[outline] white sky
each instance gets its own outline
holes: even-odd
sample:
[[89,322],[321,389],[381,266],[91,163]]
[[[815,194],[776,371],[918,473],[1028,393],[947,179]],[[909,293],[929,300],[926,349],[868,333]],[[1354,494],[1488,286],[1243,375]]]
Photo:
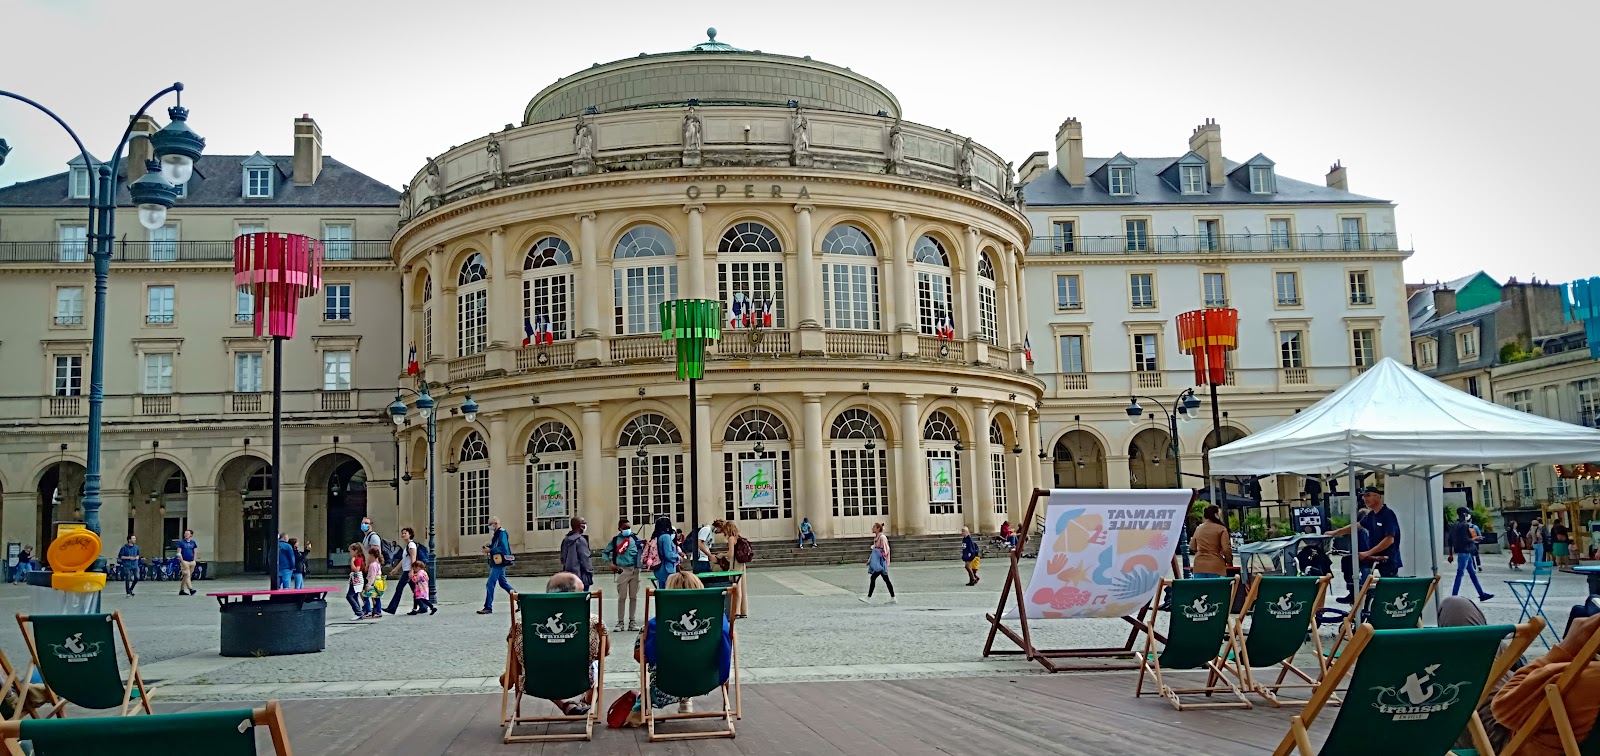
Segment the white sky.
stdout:
[[[323,129],[325,153],[399,188],[426,157],[520,120],[528,99],[557,78],[599,62],[691,47],[714,25],[721,41],[746,49],[810,56],[864,73],[897,94],[907,119],[969,135],[1018,163],[1033,150],[1052,151],[1055,128],[1069,114],[1083,121],[1088,155],[1175,156],[1184,153],[1191,129],[1209,116],[1222,124],[1224,153],[1235,161],[1265,152],[1285,176],[1318,183],[1335,158],[1349,167],[1352,191],[1397,202],[1400,237],[1416,246],[1406,278],[1448,279],[1481,269],[1502,280],[1512,275],[1562,281],[1598,274],[1594,236],[1575,224],[1595,210],[1597,174],[1582,130],[1596,121],[1596,66],[1591,52],[1600,6],[1589,1],[1503,3],[1342,0],[1338,3],[1153,1],[921,3],[825,0],[801,2],[473,2],[298,2],[7,0],[0,16],[0,86],[54,108],[104,160],[133,108],[164,85],[181,79],[192,124],[213,154],[291,152],[291,119],[309,112]],[[0,134],[14,149],[0,172],[0,186],[60,171],[74,152],[60,128],[21,103],[0,99]],[[155,17],[191,22],[180,32],[159,29]]]

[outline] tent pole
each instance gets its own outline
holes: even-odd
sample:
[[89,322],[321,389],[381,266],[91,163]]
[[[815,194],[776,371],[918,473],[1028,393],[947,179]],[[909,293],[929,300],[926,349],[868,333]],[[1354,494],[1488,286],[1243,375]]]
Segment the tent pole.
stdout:
[[[1432,496],[1432,481],[1431,468],[1424,468],[1422,478],[1425,488],[1425,510],[1428,516],[1429,551],[1432,574],[1435,578],[1439,576],[1437,538],[1435,531],[1435,525],[1438,519],[1438,514],[1434,509],[1434,504]],[[1440,603],[1439,590],[1434,590],[1434,598],[1435,614],[1437,615]],[[1463,555],[1470,559],[1472,555]]]
[[[1360,499],[1360,493],[1356,487],[1356,466],[1352,459],[1348,464],[1348,477],[1350,501],[1349,506],[1350,524],[1352,528],[1350,532],[1352,559],[1352,568],[1357,573],[1353,577],[1358,585],[1360,581],[1360,543],[1358,518]],[[1352,588],[1352,595],[1355,589],[1354,584]]]

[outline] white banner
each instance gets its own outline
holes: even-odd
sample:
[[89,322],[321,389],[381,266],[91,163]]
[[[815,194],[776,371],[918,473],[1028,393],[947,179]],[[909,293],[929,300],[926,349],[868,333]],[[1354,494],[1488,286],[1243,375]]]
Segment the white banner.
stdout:
[[538,487],[536,494],[536,518],[564,518],[569,516],[568,487],[568,471],[564,470],[538,471],[536,480]]
[[955,483],[954,460],[949,458],[936,458],[929,458],[929,483],[930,501],[934,503],[955,503]]
[[[1178,531],[1191,497],[1189,490],[1105,490],[1067,489],[1049,491],[1045,525],[1032,578],[1023,595],[1029,619],[1098,617],[1113,618],[1132,614],[1151,600],[1162,576],[1169,569],[1178,539]],[[1006,611],[1006,618],[1016,618],[1014,606]]]
[[776,486],[776,459],[740,460],[741,483],[740,488],[740,507],[745,508],[772,508],[778,506]]

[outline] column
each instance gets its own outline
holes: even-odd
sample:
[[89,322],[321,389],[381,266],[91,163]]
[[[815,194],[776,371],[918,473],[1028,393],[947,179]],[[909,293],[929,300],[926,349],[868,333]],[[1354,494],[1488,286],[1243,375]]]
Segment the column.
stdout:
[[818,274],[816,252],[814,248],[812,221],[812,205],[797,205],[793,208],[797,214],[796,227],[797,250],[796,263],[799,269],[794,279],[796,283],[796,296],[790,301],[799,306],[794,309],[798,312],[798,325],[803,328],[820,328],[819,305],[820,293],[817,283]]
[[1010,322],[1016,327],[1012,337],[1014,345],[1021,345],[1027,333],[1029,318],[1027,307],[1027,293],[1025,275],[1025,257],[1016,253],[1016,247],[1011,247],[1008,252],[1008,258],[1014,261],[1014,270],[1012,278],[1015,284],[1012,290],[1015,298],[1013,302],[1007,302],[1014,305],[1014,315]]
[[522,309],[520,296],[515,287],[521,271],[520,260],[515,263],[507,257],[504,229],[497,227],[489,230],[489,269],[492,276],[488,314],[489,344],[491,348],[515,348],[521,344]]
[[1015,300],[1011,282],[1003,279],[997,283],[997,308],[999,308],[999,325],[1001,332],[997,339],[997,346],[1007,347],[1013,351],[1020,349],[1022,342],[1022,336],[1019,330]]
[[688,262],[686,298],[697,299],[705,299],[707,278],[705,241],[703,229],[703,221],[704,205],[685,205],[684,210],[688,216],[688,235],[687,242]]
[[929,532],[930,514],[927,487],[927,467],[920,444],[919,402],[920,395],[903,395],[900,404],[901,415],[899,432],[901,440],[900,478],[901,484],[895,503],[897,514],[895,521],[901,524],[902,534],[921,535]]
[[514,552],[525,549],[526,519],[524,514],[525,488],[518,485],[517,474],[522,472],[522,454],[510,433],[505,413],[499,413],[487,420],[488,443],[490,447],[490,468],[489,487],[490,514],[499,518],[501,524],[508,532],[508,540]]
[[998,525],[995,519],[994,505],[996,500],[991,457],[993,451],[988,432],[993,401],[983,400],[977,403],[973,415],[973,437],[975,488],[977,493],[975,511],[964,517],[964,522],[977,533],[998,532]]
[[698,395],[695,408],[697,428],[696,440],[699,450],[699,495],[695,505],[700,517],[700,523],[705,524],[724,516],[720,468],[720,457],[712,453],[711,442],[712,435],[710,405],[710,398]]
[[826,395],[818,393],[804,393],[803,397],[800,471],[804,472],[797,476],[799,509],[795,517],[809,517],[819,537],[831,537],[834,533],[828,496],[830,491],[827,454],[823,446],[822,412],[819,401]]
[[188,489],[187,500],[187,527],[195,532],[197,545],[197,560],[214,563],[218,560],[217,551],[218,490],[212,486],[192,486]]
[[607,522],[608,502],[615,502],[615,487],[606,487],[602,485],[606,460],[602,457],[603,442],[600,404],[596,402],[578,403],[581,413],[581,429],[580,446],[583,454],[578,461],[582,500],[575,507],[589,521],[599,524]]
[[958,306],[964,310],[958,317],[961,326],[966,328],[970,340],[977,341],[982,337],[981,319],[979,315],[978,292],[978,257],[980,253],[978,248],[979,228],[968,226],[964,238],[964,244],[961,253],[963,269],[962,281],[963,295],[958,301]]
[[1040,477],[1040,463],[1038,457],[1036,424],[1031,412],[1025,410],[1018,413],[1018,443],[1022,448],[1022,455],[1016,468],[1018,477],[1017,488],[1019,494],[1009,506],[1010,519],[1016,520],[1025,511],[1027,502],[1035,488],[1050,488],[1052,484],[1046,478]]
[[581,302],[578,327],[580,337],[592,337],[598,335],[600,305],[600,292],[610,285],[610,281],[602,281],[599,276],[596,243],[595,215],[591,212],[577,216],[580,223],[579,248],[581,273],[583,284],[576,289]]

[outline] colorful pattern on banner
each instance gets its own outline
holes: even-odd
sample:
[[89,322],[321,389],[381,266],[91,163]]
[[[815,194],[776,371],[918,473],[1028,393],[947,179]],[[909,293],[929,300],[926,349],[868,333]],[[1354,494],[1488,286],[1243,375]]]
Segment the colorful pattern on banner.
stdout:
[[[1192,495],[1189,490],[1050,490],[1043,535],[1033,576],[1023,596],[1029,619],[1082,618],[1088,617],[1115,618],[1130,615],[1151,601],[1161,578],[1170,566],[1178,540],[1178,527]],[[1016,608],[1008,609],[1006,618],[1016,618]]]
[[954,459],[934,457],[929,459],[929,485],[930,501],[936,503],[955,503],[954,481],[955,477]]
[[776,459],[756,459],[740,461],[741,478],[740,503],[741,508],[771,508],[777,506],[775,482],[776,478]]
[[556,470],[552,471],[541,471],[537,473],[536,518],[561,518],[569,516],[568,495],[568,479],[566,470]]

